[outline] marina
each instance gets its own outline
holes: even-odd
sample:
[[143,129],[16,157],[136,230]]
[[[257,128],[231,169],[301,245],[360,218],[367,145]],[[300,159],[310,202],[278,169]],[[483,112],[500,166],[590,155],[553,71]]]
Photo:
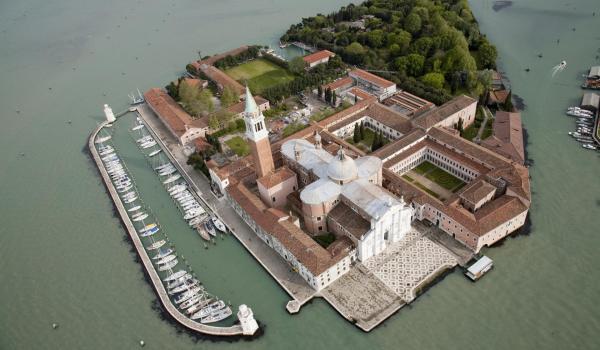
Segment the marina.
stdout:
[[[100,172],[106,174],[105,181],[109,192],[114,191],[113,198],[124,222],[151,278],[165,308],[175,319],[188,328],[205,334],[220,335],[252,335],[248,331],[239,326],[217,327],[207,326],[203,324],[222,321],[232,315],[231,309],[221,300],[217,300],[221,308],[205,306],[199,310],[203,312],[203,317],[199,317],[199,323],[192,318],[184,322],[185,316],[171,303],[180,304],[189,301],[182,309],[192,306],[198,301],[209,299],[214,301],[215,297],[209,294],[201,287],[198,279],[191,279],[193,275],[184,270],[172,271],[179,263],[175,250],[171,247],[165,249],[160,248],[166,243],[167,239],[155,240],[154,235],[160,231],[160,225],[155,222],[146,225],[145,220],[150,219],[150,214],[140,211],[144,206],[135,188],[135,182],[129,174],[126,165],[118,157],[115,147],[104,143],[111,139],[110,135],[95,137],[103,128],[102,124],[90,137],[90,149],[95,156]],[[157,144],[151,137],[139,142],[142,151]],[[160,281],[157,272],[167,273],[163,280],[167,282],[171,281],[177,283],[164,285]],[[189,214],[204,213],[199,205],[191,211],[185,212]],[[146,249],[150,251],[159,249],[151,260],[147,254]],[[121,196],[117,195],[117,188],[128,188],[128,192],[122,191]],[[145,249],[140,238],[150,239]],[[176,171],[167,171],[163,176],[171,175]],[[149,147],[144,147],[144,143],[148,144],[155,143]],[[135,223],[139,223],[140,227],[134,228]],[[123,204],[130,204],[128,208]]]

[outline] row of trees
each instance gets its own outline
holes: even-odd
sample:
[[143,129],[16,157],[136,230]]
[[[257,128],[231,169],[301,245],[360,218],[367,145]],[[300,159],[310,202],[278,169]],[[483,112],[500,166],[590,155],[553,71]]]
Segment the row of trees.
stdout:
[[218,68],[222,70],[231,67],[236,66],[249,60],[254,59],[259,56],[260,50],[260,46],[250,46],[247,50],[240,53],[236,55],[229,55],[219,60],[215,61],[213,65]]
[[319,97],[319,98],[323,98],[325,101],[333,106],[336,106],[337,102],[337,96],[336,92],[331,90],[330,88],[326,88],[324,92],[321,85],[319,85],[317,89],[317,93]]

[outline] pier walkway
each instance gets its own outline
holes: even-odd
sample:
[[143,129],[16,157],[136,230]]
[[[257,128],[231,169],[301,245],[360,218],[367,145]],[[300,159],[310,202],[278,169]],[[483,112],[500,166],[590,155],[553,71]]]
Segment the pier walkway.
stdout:
[[141,241],[113,184],[103,164],[96,148],[94,142],[99,131],[108,123],[103,121],[92,133],[88,141],[88,146],[91,153],[101,175],[104,183],[107,188],[121,218],[149,277],[162,305],[170,316],[183,326],[193,331],[204,334],[216,336],[240,336],[244,334],[241,325],[236,325],[228,327],[218,327],[201,324],[190,319],[181,313],[172,303],[157,272],[154,267]]
[[299,311],[300,307],[309,301],[316,295],[316,291],[309,286],[298,273],[294,272],[288,264],[272,249],[260,239],[227,202],[224,198],[218,198],[213,195],[208,179],[194,169],[186,163],[187,159],[183,152],[183,148],[176,140],[154,113],[146,104],[137,106],[137,111],[149,130],[165,151],[165,153],[177,168],[193,190],[198,194],[202,194],[200,198],[213,214],[217,215],[230,231],[246,249],[293,299],[286,306],[288,312],[295,313]]

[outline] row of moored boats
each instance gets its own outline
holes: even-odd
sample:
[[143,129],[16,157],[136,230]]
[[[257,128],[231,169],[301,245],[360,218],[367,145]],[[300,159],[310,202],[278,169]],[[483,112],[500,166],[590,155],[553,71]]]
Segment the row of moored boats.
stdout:
[[[114,146],[105,143],[111,139],[111,135],[99,135],[96,140],[98,153],[111,180],[126,210],[128,215],[145,247],[149,257],[159,273],[164,274],[163,279],[164,285],[173,303],[188,317],[201,323],[214,323],[228,318],[232,313],[231,308],[224,303],[208,293],[197,278],[190,272],[184,269],[175,270],[180,262],[173,246],[167,245],[167,240],[158,223],[143,203],[136,188],[135,183],[126,166],[117,154]],[[143,149],[154,147],[155,140],[144,140],[138,144]],[[172,176],[173,172],[164,176]]]
[[579,142],[582,143],[582,147],[587,149],[596,150],[599,148],[596,144],[593,138],[594,126],[595,121],[593,112],[579,107],[568,107],[566,114],[576,118],[576,125],[577,127],[575,131],[569,132],[569,134]]

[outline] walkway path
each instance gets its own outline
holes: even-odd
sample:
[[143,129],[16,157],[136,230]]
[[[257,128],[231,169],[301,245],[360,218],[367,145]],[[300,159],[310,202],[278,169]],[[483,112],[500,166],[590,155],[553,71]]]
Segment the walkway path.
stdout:
[[482,108],[484,115],[484,119],[480,127],[476,136],[473,140],[474,142],[478,144],[481,142],[481,138],[487,124],[489,117],[490,114],[491,116],[491,113],[487,107],[482,107]]
[[137,110],[149,129],[169,152],[164,152],[179,169],[194,191],[201,194],[201,198],[210,209],[219,216],[228,228],[240,242],[293,299],[287,310],[293,313],[298,311],[300,307],[314,297],[316,293],[302,278],[299,274],[294,272],[288,264],[272,249],[256,236],[254,232],[238,215],[224,198],[216,198],[212,193],[208,179],[190,166],[186,164],[187,157],[183,152],[183,147],[179,144],[153,112],[145,104],[138,106]]
[[162,304],[168,313],[179,323],[189,329],[200,333],[218,336],[230,336],[243,335],[242,327],[238,325],[227,327],[217,327],[205,325],[194,321],[182,314],[172,303],[157,272],[154,267],[139,237],[136,232],[135,228],[129,217],[125,208],[102,162],[95,146],[94,141],[98,133],[108,122],[104,122],[93,132],[88,141],[88,146],[105,184],[114,202],[114,203],[141,260],[154,288],[157,293]]
[[417,182],[439,195],[439,199],[443,201],[451,197],[453,193],[449,190],[448,190],[434,182],[428,179],[424,175],[418,174],[415,170],[410,170],[405,174]]

